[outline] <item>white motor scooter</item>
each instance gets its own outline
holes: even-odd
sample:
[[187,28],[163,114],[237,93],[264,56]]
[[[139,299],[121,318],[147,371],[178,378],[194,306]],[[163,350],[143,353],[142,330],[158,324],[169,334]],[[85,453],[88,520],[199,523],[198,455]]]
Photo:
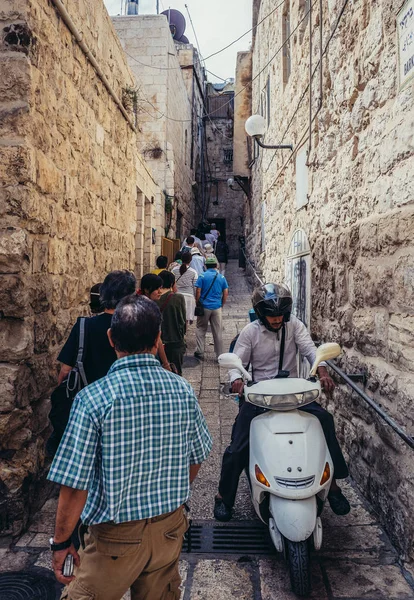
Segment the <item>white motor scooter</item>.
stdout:
[[[342,349],[335,343],[328,343],[320,346],[317,350],[315,362],[311,370],[309,379],[293,378],[278,378],[245,385],[244,392],[246,401],[270,411],[253,418],[250,430],[249,476],[253,505],[260,519],[269,526],[270,535],[277,551],[284,553],[289,565],[292,591],[301,597],[309,594],[311,587],[310,548],[320,549],[322,544],[322,525],[320,516],[333,478],[333,464],[319,420],[311,414],[298,410],[317,399],[320,394],[320,384],[316,377],[317,368],[320,362],[338,357]],[[220,366],[231,369],[238,369],[248,383],[252,380],[250,374],[244,369],[240,358],[233,353],[225,353],[218,358]]]

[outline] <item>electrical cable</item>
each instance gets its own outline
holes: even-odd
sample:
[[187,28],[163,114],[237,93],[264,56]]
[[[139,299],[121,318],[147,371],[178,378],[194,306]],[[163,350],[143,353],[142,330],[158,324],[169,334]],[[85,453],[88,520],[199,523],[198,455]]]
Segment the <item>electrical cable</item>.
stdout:
[[188,16],[191,24],[197,46],[198,51],[202,62],[205,62],[202,56],[200,46],[198,39],[193,22],[191,16],[189,9],[187,4],[184,5],[187,11]]
[[[289,35],[276,52],[272,57],[260,71],[252,78],[250,82],[245,85],[235,94],[234,98],[244,92],[244,90],[251,86],[254,81],[258,78],[280,53],[289,41],[305,19],[308,17],[310,10],[308,10],[292,31],[291,31]],[[211,115],[220,110],[227,105],[223,105],[223,106],[216,110],[209,113]],[[312,6],[316,6],[317,0],[316,0]],[[232,100],[227,103],[228,105]]]
[[204,70],[209,73],[218,79],[224,82],[229,81],[230,78],[228,78],[224,79],[207,69]]
[[[307,140],[309,136],[307,137],[308,127],[297,144],[294,150],[285,162],[279,171],[275,179],[263,194],[266,196],[278,180],[281,175],[294,156]],[[324,57],[331,41],[338,27],[345,10],[350,0],[344,0],[343,5],[338,15],[337,19],[329,37],[325,45],[321,56]],[[282,143],[293,121],[294,117],[297,113],[302,102],[309,88],[309,82],[301,96],[294,112],[282,137],[281,143]],[[312,123],[314,122],[322,106],[322,98],[321,98],[319,107],[312,119]],[[314,69],[311,79],[313,78],[318,69],[320,63],[319,59]],[[276,150],[267,166],[267,170],[268,170],[277,153]]]
[[[303,22],[307,17],[310,11],[308,10],[289,35],[272,57],[260,71],[252,78],[250,82],[243,86],[233,97],[233,98],[219,108],[212,111],[204,115],[209,118],[212,115],[221,110],[226,106],[232,103],[236,97],[245,91],[249,87],[251,87],[253,82],[258,78],[280,53]],[[191,122],[191,119],[175,119],[166,115],[161,111],[154,106],[151,102],[144,97],[144,100],[154,108],[158,112],[167,119],[177,122]],[[131,58],[137,62],[141,62],[135,58],[128,54]],[[315,0],[314,5],[316,4],[317,0]],[[157,119],[159,118],[153,117]]]
[[265,21],[268,18],[277,10],[285,4],[285,0],[284,0],[279,4],[267,15],[253,27],[251,28],[243,34],[226,46],[222,48],[222,49],[215,52],[206,57],[204,60],[208,60],[210,58],[219,54],[227,49],[233,45],[248,34],[259,27],[259,25]]

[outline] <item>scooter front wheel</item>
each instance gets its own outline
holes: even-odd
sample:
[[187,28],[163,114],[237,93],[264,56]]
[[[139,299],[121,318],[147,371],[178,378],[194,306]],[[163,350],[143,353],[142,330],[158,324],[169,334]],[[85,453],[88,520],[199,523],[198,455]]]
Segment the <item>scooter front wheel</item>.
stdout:
[[308,541],[294,542],[284,538],[286,552],[289,568],[292,592],[299,596],[308,596],[311,590],[311,571],[309,545]]

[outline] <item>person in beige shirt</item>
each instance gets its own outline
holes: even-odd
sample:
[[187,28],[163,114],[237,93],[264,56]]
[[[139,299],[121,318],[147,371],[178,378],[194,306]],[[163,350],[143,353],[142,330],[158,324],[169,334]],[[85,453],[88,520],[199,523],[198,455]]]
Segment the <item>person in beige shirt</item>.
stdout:
[[[290,291],[283,285],[270,283],[261,286],[254,291],[252,301],[258,319],[248,325],[241,331],[234,348],[234,353],[240,357],[245,368],[251,365],[253,381],[257,382],[278,377],[297,377],[297,354],[298,350],[312,364],[315,358],[316,348],[305,325],[291,313],[292,307],[292,297]],[[248,466],[249,454],[249,436],[250,424],[253,419],[267,410],[244,401],[242,396],[239,405],[239,413],[233,428],[231,442],[224,454],[218,493],[215,499],[214,515],[217,520],[226,521],[231,519],[240,475],[243,469]],[[333,511],[339,515],[346,515],[350,510],[350,505],[335,480],[346,478],[349,474],[347,466],[336,436],[333,417],[315,401],[300,410],[313,414],[321,423],[334,466],[335,475],[328,496],[328,500]],[[333,391],[335,384],[329,375],[325,364],[321,363],[318,369],[322,389],[329,394]],[[232,392],[241,394],[245,385],[238,370],[230,370]]]

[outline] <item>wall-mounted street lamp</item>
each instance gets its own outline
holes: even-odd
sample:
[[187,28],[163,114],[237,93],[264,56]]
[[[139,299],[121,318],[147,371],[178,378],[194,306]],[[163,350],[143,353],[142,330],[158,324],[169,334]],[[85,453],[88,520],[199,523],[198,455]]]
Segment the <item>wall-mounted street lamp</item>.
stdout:
[[256,141],[259,146],[265,149],[288,149],[293,151],[293,146],[288,144],[282,145],[270,145],[264,144],[261,140],[266,131],[266,121],[263,116],[259,115],[252,115],[246,120],[245,127],[246,133]]
[[249,197],[250,197],[250,183],[249,178],[234,175],[234,177],[231,177],[227,179],[227,187],[233,191],[238,191],[233,187],[236,183],[241,190]]

